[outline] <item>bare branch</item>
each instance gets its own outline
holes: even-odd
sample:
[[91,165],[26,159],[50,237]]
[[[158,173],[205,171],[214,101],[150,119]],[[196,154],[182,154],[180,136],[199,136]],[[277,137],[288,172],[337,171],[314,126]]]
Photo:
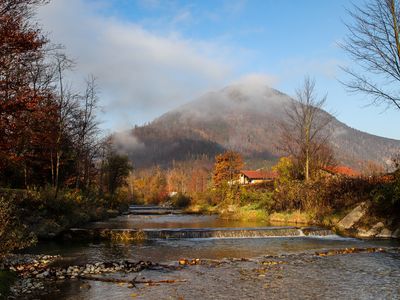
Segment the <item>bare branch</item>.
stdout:
[[397,87],[400,81],[400,49],[399,26],[400,7],[399,0],[372,0],[363,8],[353,4],[353,10],[347,10],[354,22],[346,25],[349,33],[343,44],[339,44],[357,64],[361,70],[373,75],[375,80],[352,69],[343,67],[342,70],[349,75],[350,80],[341,83],[351,92],[360,92],[372,97],[372,104],[380,104],[384,103],[400,109],[400,92]]

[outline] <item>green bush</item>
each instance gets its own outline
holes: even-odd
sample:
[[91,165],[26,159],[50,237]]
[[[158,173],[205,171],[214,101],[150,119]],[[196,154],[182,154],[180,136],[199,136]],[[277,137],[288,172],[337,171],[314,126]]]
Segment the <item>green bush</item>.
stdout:
[[10,287],[14,282],[17,278],[17,276],[13,273],[6,271],[4,271],[0,270],[0,299],[7,299],[8,295],[9,295]]
[[373,199],[372,204],[372,210],[380,216],[387,216],[389,212],[394,216],[398,216],[400,213],[400,174],[395,174],[394,179],[387,182],[383,182],[371,192],[372,198]]
[[18,212],[17,208],[14,202],[16,200],[12,197],[5,198],[4,196],[0,196],[0,257],[8,252],[24,248],[33,244],[37,241],[34,235],[30,233],[25,224],[21,223],[22,217]]
[[240,199],[240,203],[242,206],[247,205],[251,205],[256,209],[264,209],[268,211],[269,211],[273,208],[274,202],[273,197],[273,193],[268,191],[253,189],[243,188],[243,186],[240,190],[240,194],[239,195]]
[[188,207],[191,203],[191,198],[185,194],[179,193],[170,198],[171,202],[174,207],[180,208],[184,208]]
[[104,204],[107,208],[119,210],[126,210],[129,206],[129,205],[133,203],[133,200],[129,192],[126,188],[119,188],[113,193],[115,194],[108,194],[104,195]]

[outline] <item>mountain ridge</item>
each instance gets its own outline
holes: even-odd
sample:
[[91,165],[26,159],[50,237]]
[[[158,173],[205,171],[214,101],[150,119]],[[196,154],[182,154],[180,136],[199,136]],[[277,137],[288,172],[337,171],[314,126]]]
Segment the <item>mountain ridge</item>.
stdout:
[[[215,91],[209,92],[160,116],[145,126],[136,126],[131,133],[136,140],[144,146],[125,151],[138,167],[144,167],[156,164],[163,166],[169,166],[174,161],[193,159],[197,156],[208,156],[211,160],[216,154],[229,149],[241,152],[247,161],[274,161],[283,155],[276,147],[280,133],[279,125],[286,116],[285,108],[295,100],[280,91],[264,85],[247,84],[234,84]],[[392,155],[400,150],[400,141],[371,134],[350,127],[334,117],[329,125],[331,145],[338,163],[348,165],[360,170],[364,162],[372,162],[385,168]]]

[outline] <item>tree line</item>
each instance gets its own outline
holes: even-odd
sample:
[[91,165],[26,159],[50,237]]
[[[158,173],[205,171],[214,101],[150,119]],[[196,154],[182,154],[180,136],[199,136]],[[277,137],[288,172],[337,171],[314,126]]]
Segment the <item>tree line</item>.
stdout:
[[60,188],[66,187],[86,190],[93,186],[98,186],[100,190],[114,192],[120,180],[111,167],[124,160],[126,170],[120,170],[121,175],[126,173],[127,161],[118,157],[112,146],[111,139],[103,135],[99,126],[99,89],[94,75],[90,75],[85,79],[84,90],[77,90],[69,79],[76,63],[66,55],[64,47],[51,42],[37,23],[32,20],[36,9],[48,2],[44,0],[0,0],[0,182],[0,186],[14,188],[27,188],[35,186],[53,186],[56,196]]

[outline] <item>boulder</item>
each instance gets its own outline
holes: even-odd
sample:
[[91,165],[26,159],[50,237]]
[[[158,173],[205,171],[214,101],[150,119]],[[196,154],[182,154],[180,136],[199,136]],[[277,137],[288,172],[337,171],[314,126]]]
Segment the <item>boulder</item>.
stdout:
[[367,231],[363,230],[362,229],[358,230],[358,236],[361,237],[365,237],[369,238],[377,236],[382,230],[383,229],[385,225],[381,222],[379,222],[372,227],[372,228]]
[[345,230],[349,229],[355,225],[366,213],[369,206],[365,203],[367,202],[363,202],[355,208],[341,220],[338,222],[337,226],[339,229],[343,229]]
[[392,238],[400,238],[400,227],[398,228],[397,229],[393,231],[392,236]]
[[383,228],[381,232],[377,235],[376,236],[376,237],[381,238],[391,238],[392,236],[392,231],[388,230],[390,229],[384,228]]

